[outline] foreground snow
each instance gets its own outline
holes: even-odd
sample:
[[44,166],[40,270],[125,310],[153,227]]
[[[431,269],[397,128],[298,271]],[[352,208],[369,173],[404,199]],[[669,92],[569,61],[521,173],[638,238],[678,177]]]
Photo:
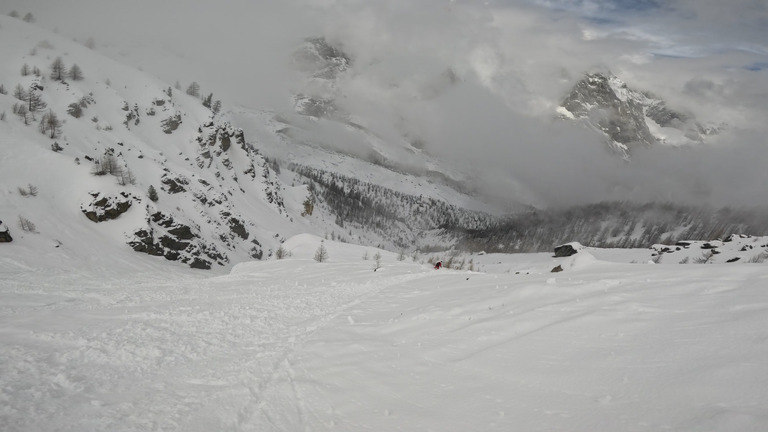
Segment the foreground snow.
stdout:
[[[548,254],[474,256],[475,264],[488,273],[439,270],[382,252],[382,267],[374,273],[373,249],[326,242],[331,261],[318,264],[311,259],[320,239],[301,235],[285,243],[294,255],[286,260],[240,264],[228,275],[213,277],[180,269],[162,272],[50,270],[36,271],[0,263],[0,429],[7,431],[136,431],[159,430],[202,431],[384,430],[527,431],[766,430],[768,420],[768,267],[758,264],[668,265],[638,264],[610,262],[610,251],[557,259]],[[558,263],[565,272],[548,273]]]

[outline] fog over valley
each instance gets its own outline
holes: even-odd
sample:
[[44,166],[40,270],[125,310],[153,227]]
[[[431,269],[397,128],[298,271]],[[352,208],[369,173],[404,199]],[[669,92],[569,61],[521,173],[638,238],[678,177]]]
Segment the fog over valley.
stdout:
[[[732,2],[676,0],[666,1],[619,1],[496,0],[490,2],[427,0],[418,1],[298,0],[275,2],[154,2],[6,0],[1,13],[33,11],[37,24],[81,41],[93,38],[97,51],[155,75],[169,83],[199,81],[204,93],[213,92],[229,110],[238,106],[277,113],[293,112],[296,94],[333,102],[336,118],[351,122],[390,142],[401,140],[458,168],[467,189],[477,191],[503,208],[513,202],[538,207],[559,207],[610,200],[663,201],[720,206],[755,206],[768,201],[767,179],[768,135],[768,13],[764,2],[741,0]],[[701,141],[684,145],[661,144],[633,151],[628,159],[606,152],[605,138],[582,121],[563,121],[556,110],[576,84],[589,72],[612,73],[634,90],[650,92],[675,110],[718,132]],[[349,58],[349,64],[331,79],[312,79],[295,55],[307,38],[322,38]],[[325,130],[325,142],[335,142],[334,150],[355,153],[355,142]],[[411,162],[403,158],[388,163],[406,166]],[[273,154],[287,160],[288,154]]]

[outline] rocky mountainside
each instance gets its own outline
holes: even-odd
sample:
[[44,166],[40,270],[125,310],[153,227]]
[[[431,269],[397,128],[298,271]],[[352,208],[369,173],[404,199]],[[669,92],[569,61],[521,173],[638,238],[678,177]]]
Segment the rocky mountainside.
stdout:
[[615,75],[603,73],[590,73],[577,83],[558,108],[558,112],[563,119],[582,119],[605,135],[609,148],[623,157],[628,158],[633,149],[659,144],[682,145],[703,142],[707,136],[718,132],[716,127],[702,125],[690,114],[670,108],[666,102],[650,93],[632,89]]
[[[443,174],[436,162],[402,142],[392,145],[361,126],[314,109],[319,103],[297,104],[298,113],[242,112],[220,107],[193,82],[185,92],[180,85],[172,86],[145,73],[101,56],[98,52],[24,22],[0,16],[0,52],[5,60],[0,68],[0,145],[2,149],[0,180],[7,186],[0,201],[0,219],[9,227],[2,233],[15,247],[44,249],[58,258],[57,252],[65,250],[78,259],[109,259],[128,250],[201,269],[230,266],[238,262],[270,257],[286,237],[305,232],[393,249],[412,249],[442,241],[443,246],[452,244],[451,231],[488,226],[474,222],[484,204],[445,184],[462,185],[454,176]],[[328,90],[350,60],[320,39],[308,41],[304,61],[311,82],[324,84]],[[450,213],[410,226],[403,211],[418,201]],[[339,199],[354,206],[371,205],[360,218],[345,205],[333,204]],[[318,91],[304,101],[317,101]],[[388,225],[393,214],[400,222]],[[338,179],[325,185],[323,178]],[[308,203],[317,208],[307,213]]]
[[[471,168],[430,153],[396,127],[336,107],[338,85],[353,64],[351,57],[321,38],[307,40],[295,54],[295,62],[306,78],[306,88],[296,95],[295,111],[281,112],[230,107],[214,101],[193,82],[185,90],[103,56],[98,51],[16,19],[0,16],[0,149],[0,198],[0,241],[11,254],[38,254],[66,266],[67,260],[103,265],[111,260],[169,262],[200,269],[225,268],[242,261],[268,258],[293,234],[310,233],[336,240],[400,251],[444,249],[458,245],[470,249],[514,251],[549,250],[553,244],[573,240],[592,245],[638,246],[661,240],[684,239],[680,226],[700,239],[748,228],[755,234],[765,233],[763,225],[750,223],[661,218],[656,211],[631,220],[631,230],[626,217],[603,220],[560,213],[521,213],[509,218],[476,189]],[[604,133],[614,149],[627,158],[633,147],[660,144],[676,130],[687,142],[700,142],[710,132],[688,115],[668,108],[662,100],[628,88],[616,78],[594,73],[578,84],[559,109],[563,117],[586,120]],[[459,83],[453,72],[441,74],[423,94],[432,97]],[[529,209],[515,183],[504,209]]]
[[0,68],[0,144],[2,148],[2,184],[7,185],[0,203],[0,219],[9,225],[14,244],[31,247],[48,244],[59,249],[75,249],[85,256],[112,255],[115,248],[137,251],[203,269],[269,256],[283,236],[304,230],[292,222],[284,197],[288,195],[298,202],[306,187],[285,188],[267,159],[226,114],[220,114],[210,95],[202,97],[195,82],[185,92],[142,72],[110,60],[88,48],[19,20],[0,16],[0,52],[5,60]]

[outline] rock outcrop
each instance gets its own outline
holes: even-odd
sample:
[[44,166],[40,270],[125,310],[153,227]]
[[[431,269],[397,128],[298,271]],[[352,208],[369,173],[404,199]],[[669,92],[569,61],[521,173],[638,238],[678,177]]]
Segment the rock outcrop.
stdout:
[[134,200],[139,200],[128,193],[122,192],[115,196],[102,195],[102,192],[91,192],[92,199],[90,203],[81,204],[81,210],[88,219],[94,222],[101,222],[116,219],[129,210],[133,204]]
[[656,136],[662,128],[676,129],[677,141],[669,144],[694,143],[703,142],[705,137],[719,132],[717,127],[706,127],[696,121],[693,115],[670,108],[665,101],[648,92],[635,90],[629,87],[614,75],[602,73],[592,73],[587,75],[575,85],[558,109],[562,118],[573,119],[582,119],[605,134],[609,148],[627,159],[632,151],[640,147],[648,147],[667,140],[664,133]]

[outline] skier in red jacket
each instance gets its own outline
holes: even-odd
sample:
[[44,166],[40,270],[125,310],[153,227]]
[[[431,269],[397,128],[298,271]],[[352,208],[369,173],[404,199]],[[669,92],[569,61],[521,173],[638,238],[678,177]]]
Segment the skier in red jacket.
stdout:
[[434,269],[438,269],[442,268],[442,261],[438,261],[434,266]]

